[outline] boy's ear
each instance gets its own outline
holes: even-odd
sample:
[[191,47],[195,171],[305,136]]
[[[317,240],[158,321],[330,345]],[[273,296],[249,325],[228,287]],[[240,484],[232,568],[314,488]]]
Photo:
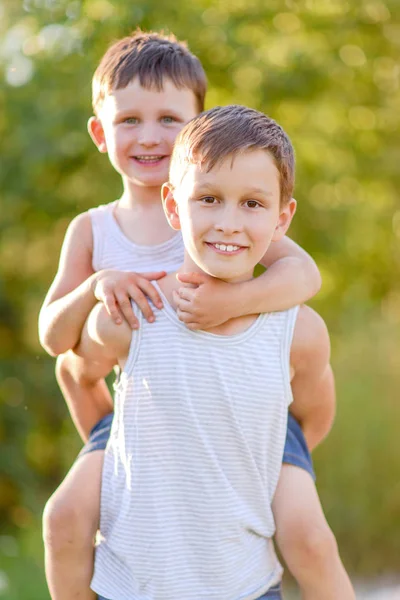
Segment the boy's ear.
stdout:
[[168,221],[171,227],[176,230],[180,230],[180,222],[177,202],[175,198],[173,186],[169,183],[164,183],[161,189],[162,201],[165,214]]
[[280,209],[280,213],[277,225],[273,234],[272,241],[278,241],[283,238],[287,231],[289,227],[294,215],[296,211],[297,204],[296,200],[292,198],[292,199]]
[[105,153],[107,152],[107,149],[105,137],[104,130],[100,120],[96,117],[92,116],[88,121],[88,131],[90,136],[100,152]]

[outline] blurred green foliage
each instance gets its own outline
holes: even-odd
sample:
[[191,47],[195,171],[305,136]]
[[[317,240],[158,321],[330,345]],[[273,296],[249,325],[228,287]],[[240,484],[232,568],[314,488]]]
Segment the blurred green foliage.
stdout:
[[68,222],[76,213],[117,198],[121,190],[120,181],[104,157],[97,153],[86,132],[86,122],[91,113],[89,80],[107,45],[137,27],[171,30],[180,38],[187,40],[206,68],[210,85],[207,106],[237,102],[259,108],[278,120],[290,134],[297,152],[297,196],[299,208],[291,234],[316,258],[324,278],[324,288],[313,303],[330,325],[338,390],[338,416],[331,436],[315,454],[319,491],[348,569],[353,572],[371,575],[398,569],[400,550],[400,461],[398,453],[400,361],[400,208],[399,203],[400,29],[398,0],[367,0],[363,3],[346,0],[193,0],[189,1],[123,0],[0,0],[0,179],[1,189],[0,236],[0,482],[0,558],[15,585],[14,593],[0,576],[0,595],[20,599],[18,573],[22,567],[33,583],[24,599],[45,597],[38,521],[46,499],[62,478],[81,446],[54,380],[54,361],[39,347],[36,324],[39,308],[56,268],[60,246]]

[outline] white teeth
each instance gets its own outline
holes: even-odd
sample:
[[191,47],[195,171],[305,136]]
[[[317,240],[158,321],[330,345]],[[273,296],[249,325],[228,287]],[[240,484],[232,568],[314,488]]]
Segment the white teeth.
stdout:
[[137,160],[149,162],[156,162],[163,158],[163,156],[161,155],[159,156],[137,156],[135,157]]
[[215,243],[217,244],[214,244],[216,248],[222,251],[227,252],[232,252],[236,251],[240,249],[240,246],[233,245],[229,245],[221,244]]

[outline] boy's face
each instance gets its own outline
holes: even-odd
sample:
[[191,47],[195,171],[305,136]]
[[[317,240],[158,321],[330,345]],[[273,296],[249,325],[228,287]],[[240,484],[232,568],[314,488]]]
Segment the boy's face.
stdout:
[[279,240],[285,233],[295,212],[296,203],[293,199],[285,207],[280,207],[280,184],[279,173],[271,156],[267,151],[257,149],[242,153],[233,158],[229,157],[208,172],[203,171],[196,165],[189,166],[178,188],[174,190],[166,185],[163,189],[164,205],[168,219],[173,227],[182,231],[186,251],[185,268],[205,272],[214,277],[232,282],[237,282],[249,279],[253,276],[254,268],[265,254],[271,242]]
[[169,161],[176,136],[188,121],[198,114],[195,94],[187,88],[178,89],[169,79],[164,79],[162,91],[144,89],[136,77],[127,87],[116,90],[106,96],[99,112],[99,118],[91,117],[88,126],[91,137],[101,152],[108,152],[111,163],[124,179],[139,186],[159,187],[168,179]]

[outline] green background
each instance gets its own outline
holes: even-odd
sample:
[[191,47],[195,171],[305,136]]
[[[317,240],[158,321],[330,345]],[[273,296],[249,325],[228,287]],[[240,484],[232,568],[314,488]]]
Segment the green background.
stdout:
[[354,2],[342,0],[215,0],[114,1],[0,0],[0,446],[0,598],[30,600],[48,597],[44,581],[40,518],[46,499],[61,480],[81,446],[54,379],[54,360],[45,354],[37,340],[37,316],[43,297],[54,275],[63,236],[71,217],[91,207],[117,198],[121,190],[120,182],[105,158],[96,151],[86,132],[86,122],[91,113],[90,76],[108,44],[137,27],[165,29],[188,41],[205,66],[211,84],[206,107],[234,102],[252,105],[277,119],[291,136],[297,155],[296,197],[299,205],[291,235],[316,258],[324,279],[323,289],[312,304],[328,322],[332,337],[333,363],[337,378],[338,408],[335,426],[327,441],[315,453],[318,487],[329,522],[335,532],[347,569],[356,576],[369,577],[400,572],[400,404],[398,391],[400,384],[400,208],[399,203],[400,29],[398,0]]

